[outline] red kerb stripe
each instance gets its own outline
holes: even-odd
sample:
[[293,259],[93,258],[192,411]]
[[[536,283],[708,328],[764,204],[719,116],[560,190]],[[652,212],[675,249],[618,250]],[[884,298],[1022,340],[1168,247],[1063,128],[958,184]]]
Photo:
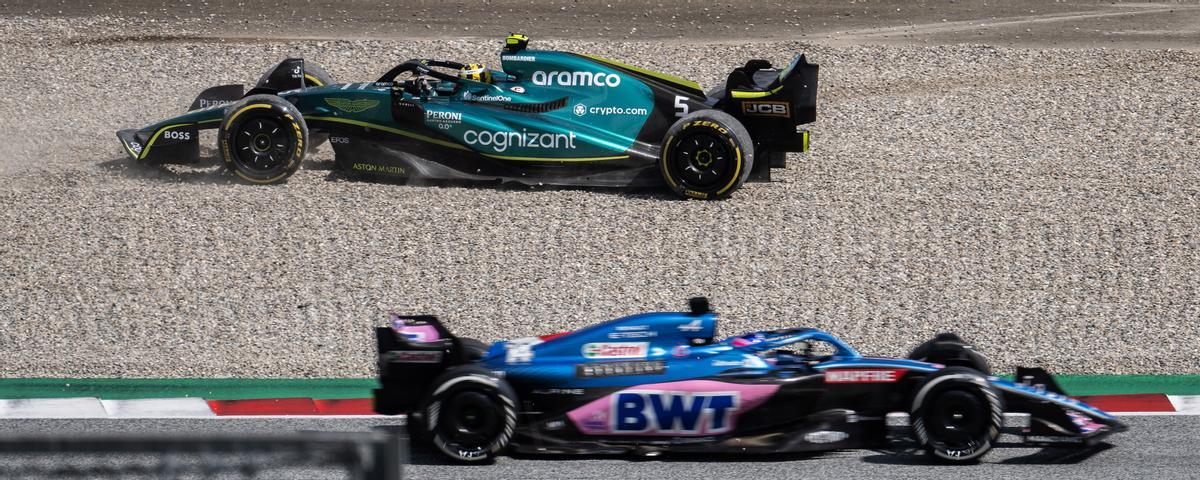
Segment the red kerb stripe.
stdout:
[[208,402],[214,413],[219,416],[238,415],[316,415],[320,414],[316,405],[311,398],[284,398],[282,399],[258,399],[236,400],[212,400]]
[[1120,395],[1108,395],[1080,396],[1075,398],[1107,412],[1176,412],[1175,408],[1166,395],[1162,394],[1122,394]]
[[362,398],[360,399],[339,399],[317,400],[314,401],[316,408],[321,415],[370,415],[375,414],[373,407],[373,401],[369,398]]

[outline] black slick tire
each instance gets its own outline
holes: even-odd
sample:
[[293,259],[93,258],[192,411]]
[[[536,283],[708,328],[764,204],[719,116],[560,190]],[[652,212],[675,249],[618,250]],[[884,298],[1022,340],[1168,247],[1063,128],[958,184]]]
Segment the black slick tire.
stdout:
[[433,382],[428,399],[423,403],[418,422],[423,432],[436,450],[453,461],[465,463],[486,463],[491,461],[507,447],[516,429],[518,403],[516,394],[508,383],[485,368],[475,365],[463,365],[448,369]]
[[270,184],[282,182],[300,168],[309,140],[308,129],[303,118],[296,107],[286,100],[274,95],[251,95],[229,106],[218,132],[219,147],[225,166],[243,180],[257,184]]
[[664,138],[659,161],[659,170],[669,188],[681,197],[713,200],[726,198],[743,185],[753,168],[754,156],[753,141],[746,129],[738,120],[723,111],[710,109],[694,112],[682,118],[671,126]]
[[921,344],[912,350],[906,358],[931,363],[936,363],[948,366],[956,366],[972,368],[986,375],[991,373],[990,366],[985,357],[955,333],[938,333],[934,338]]
[[938,462],[958,464],[975,463],[995,445],[1002,427],[1004,406],[1002,398],[988,382],[984,374],[969,368],[961,367],[947,367],[929,376],[916,390],[913,396],[910,411],[913,432],[919,444]]

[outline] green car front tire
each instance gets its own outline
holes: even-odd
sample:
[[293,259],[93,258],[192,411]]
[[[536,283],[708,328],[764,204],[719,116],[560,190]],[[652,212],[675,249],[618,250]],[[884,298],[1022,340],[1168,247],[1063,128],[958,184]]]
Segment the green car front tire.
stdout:
[[670,188],[681,197],[703,199],[725,199],[744,184],[753,166],[753,145],[751,137],[742,124],[729,114],[718,110],[701,110],[688,115],[678,121],[668,130],[663,143],[659,166],[661,174]]
[[225,165],[239,177],[248,182],[258,184],[280,183],[298,170],[304,158],[309,139],[308,129],[299,111],[290,102],[273,95],[251,95],[232,105],[227,109],[218,134],[220,151]]

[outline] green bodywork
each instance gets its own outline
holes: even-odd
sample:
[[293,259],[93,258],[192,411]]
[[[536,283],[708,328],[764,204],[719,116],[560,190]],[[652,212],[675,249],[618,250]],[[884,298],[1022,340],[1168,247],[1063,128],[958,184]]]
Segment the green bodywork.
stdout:
[[[553,183],[609,185],[661,184],[656,165],[666,131],[677,119],[697,110],[718,108],[719,98],[709,98],[695,82],[593,56],[554,51],[523,50],[501,54],[501,70],[491,70],[491,84],[462,78],[454,79],[343,83],[270,91],[296,106],[312,134],[328,135],[338,164],[344,169],[404,178],[495,179]],[[220,127],[236,97],[138,129],[117,132],[127,151],[137,160],[194,155],[199,130]]]

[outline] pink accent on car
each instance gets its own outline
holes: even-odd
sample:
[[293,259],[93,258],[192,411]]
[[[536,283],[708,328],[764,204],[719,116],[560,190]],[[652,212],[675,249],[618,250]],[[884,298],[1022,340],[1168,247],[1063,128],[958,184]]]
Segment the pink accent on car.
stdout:
[[590,435],[683,436],[699,436],[725,433],[734,430],[738,416],[759,406],[779,390],[779,385],[736,384],[710,380],[683,381],[640,385],[627,388],[588,403],[571,411],[566,414],[582,433]]
[[407,320],[391,313],[391,322],[393,331],[402,336],[410,342],[430,342],[439,340],[440,336],[437,330],[434,326],[426,324],[418,325],[409,324]]
[[1081,433],[1085,435],[1089,434],[1105,427],[1105,425],[1096,422],[1090,417],[1079,413],[1073,410],[1067,410],[1067,415],[1077,427],[1079,427]]

